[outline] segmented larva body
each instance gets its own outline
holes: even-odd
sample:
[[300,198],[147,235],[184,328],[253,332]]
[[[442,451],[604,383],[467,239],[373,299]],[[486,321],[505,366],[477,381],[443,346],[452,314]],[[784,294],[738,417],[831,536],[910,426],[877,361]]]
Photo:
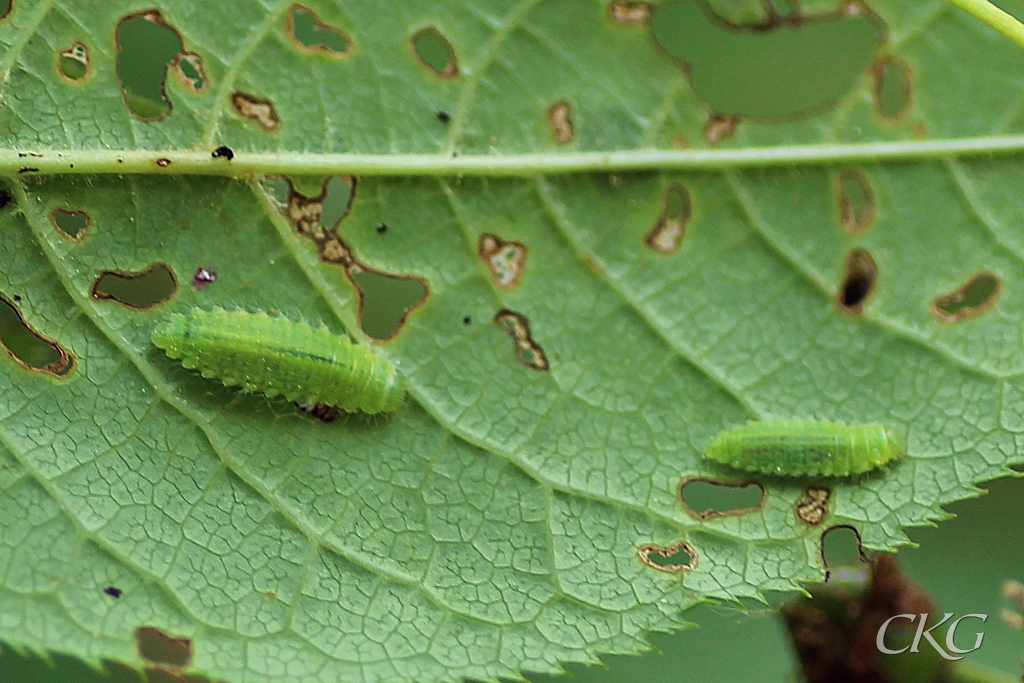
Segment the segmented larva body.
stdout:
[[742,470],[780,476],[844,476],[866,472],[903,455],[906,450],[902,437],[895,429],[879,424],[847,424],[810,420],[781,420],[752,422],[724,431],[712,440],[705,453],[708,458]]
[[152,341],[172,358],[179,359],[186,368],[198,370],[205,378],[218,379],[228,386],[238,386],[249,392],[261,392],[271,397],[278,396],[303,404],[321,403],[352,412],[376,413],[393,411],[403,402],[406,386],[394,365],[371,351],[325,329],[261,313],[195,309],[185,315],[175,314],[153,332]]

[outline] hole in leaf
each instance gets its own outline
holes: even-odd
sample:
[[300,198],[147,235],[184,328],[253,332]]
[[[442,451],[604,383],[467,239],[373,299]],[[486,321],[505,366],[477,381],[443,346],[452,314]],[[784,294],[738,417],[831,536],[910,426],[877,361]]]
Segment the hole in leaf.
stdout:
[[105,271],[95,281],[91,295],[98,300],[112,300],[135,309],[145,309],[166,301],[174,294],[177,286],[173,272],[167,265],[157,263],[144,271],[136,273],[125,273],[113,271]]
[[912,100],[912,85],[910,68],[905,61],[892,56],[888,56],[876,62],[872,69],[874,80],[874,95],[877,111],[883,120],[890,123],[900,120],[910,111]]
[[841,224],[844,230],[851,234],[857,234],[865,231],[873,222],[875,214],[875,200],[873,190],[866,175],[859,170],[847,169],[838,174],[837,183]]
[[269,100],[262,99],[245,93],[237,92],[232,95],[232,102],[235,109],[243,118],[254,121],[265,130],[271,131],[277,128],[280,123],[273,105]]
[[200,291],[204,289],[209,285],[217,280],[217,272],[212,268],[198,267],[192,281],[192,286],[195,290]]
[[72,46],[58,55],[58,69],[60,74],[66,79],[73,82],[79,81],[83,79],[88,75],[90,60],[87,46],[81,42],[74,42]]
[[455,52],[451,44],[436,28],[428,27],[418,31],[412,36],[411,43],[414,53],[420,62],[438,77],[446,79],[453,78],[458,75],[459,70]]
[[742,24],[728,22],[715,14],[707,4],[690,0],[681,0],[658,5],[650,23],[654,39],[668,55],[679,62],[700,99],[716,114],[765,118],[790,117],[831,106],[854,89],[859,76],[867,70],[885,37],[885,24],[862,3],[840,3],[837,9],[818,14],[795,12],[784,16],[770,10],[762,21]]
[[356,178],[352,176],[331,176],[321,182],[319,195],[310,198],[298,191],[295,186],[305,179],[270,177],[263,180],[262,186],[272,201],[287,218],[295,231],[315,242],[321,261],[341,266],[359,293],[360,301],[359,308],[360,326],[367,335],[380,342],[389,339],[398,333],[410,312],[424,302],[429,295],[429,287],[423,279],[413,275],[405,275],[385,272],[358,261],[347,243],[338,236],[338,227],[350,211],[356,195]]
[[351,50],[351,42],[348,36],[341,30],[322,23],[313,11],[300,5],[293,5],[288,19],[288,32],[293,41],[302,49],[312,52],[318,52],[339,58],[347,56]]
[[664,198],[664,207],[662,213],[654,227],[647,236],[645,241],[650,248],[664,254],[670,254],[676,251],[682,242],[687,224],[692,216],[692,208],[689,191],[683,186],[676,183],[667,188]]
[[546,371],[550,369],[549,363],[541,346],[534,341],[527,318],[521,314],[507,309],[503,309],[495,315],[494,322],[508,333],[513,340],[515,345],[517,360],[528,367],[540,371]]
[[496,235],[489,233],[484,233],[480,238],[478,245],[478,254],[488,267],[497,286],[506,289],[513,289],[518,285],[522,277],[527,255],[527,248],[522,243],[511,241],[505,241]]
[[197,54],[192,52],[183,52],[176,57],[173,62],[175,72],[178,77],[188,88],[194,92],[199,92],[205,90],[208,84],[208,81],[205,74],[201,57]]
[[183,48],[180,36],[176,30],[169,26],[158,10],[150,10],[125,17],[118,23],[116,31],[117,56],[116,69],[126,104],[133,114],[146,121],[154,121],[165,117],[170,113],[172,106],[165,92],[166,70]]
[[841,307],[848,312],[857,314],[863,311],[863,307],[870,296],[875,286],[878,273],[875,263],[869,253],[863,250],[854,250],[847,256],[845,267],[845,275],[838,294],[838,302]]
[[822,487],[808,486],[805,490],[802,497],[797,501],[796,506],[797,517],[803,522],[812,526],[820,524],[828,512],[828,503],[831,493],[830,489]]
[[609,3],[608,8],[609,16],[613,22],[626,25],[641,25],[645,24],[649,21],[652,11],[651,5],[645,2],[623,1]]
[[753,481],[735,482],[726,482],[702,478],[687,478],[680,485],[679,493],[682,504],[690,513],[702,521],[717,517],[743,514],[755,511],[762,507],[767,495],[766,490],[758,483]]
[[0,345],[18,364],[27,369],[42,372],[60,377],[68,374],[73,366],[73,359],[60,345],[41,336],[28,325],[15,305],[0,295]]
[[675,573],[687,570],[692,570],[696,567],[697,555],[687,543],[680,541],[667,546],[645,545],[640,548],[638,553],[642,562],[651,567],[660,571]]
[[59,232],[66,238],[76,241],[81,241],[87,236],[90,225],[90,217],[86,212],[75,210],[68,210],[60,208],[55,208],[51,213],[51,220]]
[[994,305],[1001,292],[1001,281],[994,275],[987,272],[980,272],[959,288],[934,300],[932,309],[936,316],[944,322],[953,323],[975,316],[986,311]]
[[565,144],[571,141],[574,136],[574,126],[572,110],[568,102],[562,100],[552,105],[548,110],[547,114],[551,135],[554,141],[559,144]]
[[823,533],[821,540],[821,552],[823,561],[826,568],[826,581],[831,572],[835,571],[838,567],[858,566],[861,562],[869,561],[863,551],[859,533],[854,527],[846,525],[838,525],[830,528]]
[[386,340],[395,335],[401,327],[410,311],[424,301],[428,294],[428,289],[421,279],[411,276],[401,276],[358,267],[351,267],[348,274],[359,291],[360,297],[359,317],[361,327],[367,335],[376,340]]
[[150,662],[178,668],[183,668],[189,666],[192,656],[192,639],[171,637],[158,628],[146,626],[136,629],[135,634],[139,655]]

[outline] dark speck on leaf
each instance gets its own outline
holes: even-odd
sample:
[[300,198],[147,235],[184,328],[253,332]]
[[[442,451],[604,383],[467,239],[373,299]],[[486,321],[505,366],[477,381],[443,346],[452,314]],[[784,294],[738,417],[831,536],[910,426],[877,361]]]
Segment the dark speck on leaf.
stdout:
[[34,167],[23,167],[18,170],[19,175],[20,174],[21,174],[33,172],[37,172],[41,169]]
[[13,297],[15,302],[20,302],[22,299],[22,297],[18,295],[14,295],[14,297]]
[[103,589],[104,593],[112,597],[117,598],[121,597],[123,592],[122,590],[112,586],[110,586]]
[[380,234],[384,233],[388,230],[388,226],[384,223],[380,223],[376,228],[376,232]]
[[470,316],[465,316],[463,319],[463,323],[465,324],[469,324],[473,321],[472,320]]
[[443,110],[436,111],[436,115],[439,121],[447,125],[451,120],[450,114]]
[[225,146],[218,146],[212,153],[212,157],[216,158],[223,157],[230,161],[234,158],[234,152],[229,147]]

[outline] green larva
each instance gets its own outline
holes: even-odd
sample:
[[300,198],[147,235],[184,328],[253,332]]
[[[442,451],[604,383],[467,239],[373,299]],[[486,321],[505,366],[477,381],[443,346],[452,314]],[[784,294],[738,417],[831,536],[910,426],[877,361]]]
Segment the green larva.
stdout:
[[847,424],[810,420],[754,421],[725,431],[713,439],[704,452],[708,458],[742,470],[780,476],[844,476],[866,472],[903,455],[905,451],[902,437],[895,429],[879,424]]
[[198,370],[205,378],[218,379],[228,386],[239,386],[250,392],[261,392],[269,396],[281,396],[302,404],[326,404],[351,412],[379,413],[396,410],[404,400],[405,384],[394,365],[371,351],[325,329],[261,313],[195,309],[185,315],[175,314],[153,332],[152,341],[172,358],[179,359],[186,368]]

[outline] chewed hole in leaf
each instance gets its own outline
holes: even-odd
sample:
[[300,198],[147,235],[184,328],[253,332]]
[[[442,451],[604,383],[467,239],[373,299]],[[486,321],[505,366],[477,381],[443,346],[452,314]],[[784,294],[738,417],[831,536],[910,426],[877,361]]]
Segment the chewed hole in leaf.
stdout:
[[360,299],[359,316],[361,329],[370,337],[376,340],[387,340],[398,333],[410,312],[425,301],[429,293],[426,283],[418,277],[392,274],[357,266],[349,269],[349,275],[359,292]]
[[661,546],[650,544],[642,546],[638,552],[641,561],[648,566],[663,572],[676,573],[686,570],[693,570],[697,563],[697,553],[685,542],[679,541],[667,546]]
[[80,42],[74,42],[72,46],[58,55],[58,71],[67,81],[76,82],[81,80],[88,76],[90,60],[88,49],[84,43]]
[[846,259],[844,277],[839,289],[837,299],[840,307],[848,312],[856,314],[862,312],[865,304],[875,288],[878,275],[877,267],[873,259],[867,251],[857,249],[851,252]]
[[547,117],[551,136],[554,141],[559,144],[565,144],[569,142],[573,139],[575,132],[575,127],[571,105],[566,100],[561,100],[552,105],[548,110]]
[[411,44],[413,52],[421,64],[438,77],[446,79],[454,78],[459,72],[458,61],[453,47],[446,37],[433,27],[427,27],[416,32],[411,38]]
[[828,512],[828,504],[831,494],[831,489],[817,486],[808,486],[796,504],[796,513],[799,520],[809,525],[814,526],[820,524]]
[[190,89],[195,92],[200,92],[206,89],[208,85],[208,81],[204,70],[201,56],[193,52],[185,52],[178,55],[173,62],[174,70],[179,79]]
[[246,93],[237,92],[232,95],[232,104],[239,115],[246,119],[253,121],[266,131],[273,131],[279,126],[280,122],[272,102]]
[[179,668],[184,668],[190,665],[192,658],[192,639],[168,636],[162,629],[148,626],[136,628],[135,635],[139,655],[144,659],[153,663]]
[[61,208],[56,208],[51,213],[51,220],[58,231],[65,237],[74,241],[82,241],[88,234],[91,221],[90,217],[87,212],[76,210],[69,210]]
[[495,283],[499,287],[506,289],[513,289],[520,283],[524,270],[527,253],[527,249],[525,245],[519,242],[505,241],[496,235],[489,233],[484,233],[480,238],[478,245],[478,254],[487,266]]
[[301,49],[311,52],[316,52],[339,58],[347,56],[351,51],[351,41],[346,33],[335,27],[322,23],[317,15],[309,8],[299,5],[292,5],[288,20],[288,32],[290,37]]
[[822,559],[827,571],[826,576],[840,567],[858,566],[862,562],[869,560],[864,553],[859,533],[854,527],[846,525],[838,525],[830,528],[823,533],[821,540],[821,551]]
[[15,304],[0,295],[0,344],[11,358],[24,368],[57,376],[67,375],[73,367],[73,360],[69,353],[54,341],[45,338],[31,328],[25,321]]
[[611,2],[608,6],[608,14],[612,21],[619,24],[630,25],[642,25],[647,23],[651,17],[652,9],[651,5],[645,2],[623,1]]
[[837,180],[837,191],[841,224],[844,230],[852,235],[864,232],[870,226],[874,219],[876,207],[873,189],[867,177],[861,170],[847,169],[839,173]]
[[944,322],[952,323],[976,316],[990,309],[996,302],[1001,294],[1002,284],[998,277],[988,272],[981,272],[974,276],[965,284],[953,291],[938,297],[934,300],[932,307],[933,313]]
[[543,348],[533,339],[529,323],[526,317],[520,313],[506,309],[502,309],[495,315],[494,322],[508,333],[514,342],[517,360],[524,365],[534,370],[543,371],[549,370],[550,366]]
[[163,118],[170,113],[172,106],[165,93],[167,68],[182,51],[182,40],[177,31],[169,26],[158,11],[150,10],[145,12],[127,16],[118,23],[116,31],[117,57],[117,72],[126,104],[131,112],[142,120],[151,121]]
[[686,187],[678,184],[673,184],[666,188],[663,205],[663,210],[652,230],[648,234],[645,241],[651,249],[664,254],[671,254],[678,249],[685,235],[686,227],[692,215],[692,205],[689,192]]
[[92,297],[101,300],[112,300],[132,308],[145,309],[169,300],[175,292],[177,287],[176,279],[171,269],[166,265],[158,263],[141,272],[129,273],[114,271],[106,271],[97,278],[92,288]]
[[722,516],[738,515],[753,512],[761,508],[767,496],[767,492],[762,485],[754,481],[727,482],[703,478],[687,478],[680,483],[679,494],[683,507],[696,518],[706,520]]
[[895,122],[901,120],[910,111],[912,102],[912,83],[910,67],[905,61],[892,56],[888,56],[875,63],[872,69],[874,81],[874,93],[875,105],[879,115],[886,122]]
[[862,3],[837,3],[837,8],[816,15],[798,10],[784,16],[772,10],[760,21],[741,24],[728,22],[713,12],[710,4],[691,0],[679,0],[658,5],[649,24],[656,42],[690,78],[694,91],[710,110],[716,114],[773,119],[807,114],[833,105],[854,90],[860,77],[869,67],[887,30],[881,20]]
[[[343,267],[358,293],[360,326],[369,337],[381,341],[389,339],[398,333],[412,310],[423,304],[429,295],[429,285],[419,276],[385,272],[360,262],[353,253],[351,247],[338,235],[339,226],[348,215],[356,198],[357,179],[353,176],[331,176],[325,179],[272,177],[264,179],[262,186],[271,201],[289,221],[296,233],[313,241],[322,261]],[[310,193],[320,191],[315,197],[306,196],[297,186]]]

